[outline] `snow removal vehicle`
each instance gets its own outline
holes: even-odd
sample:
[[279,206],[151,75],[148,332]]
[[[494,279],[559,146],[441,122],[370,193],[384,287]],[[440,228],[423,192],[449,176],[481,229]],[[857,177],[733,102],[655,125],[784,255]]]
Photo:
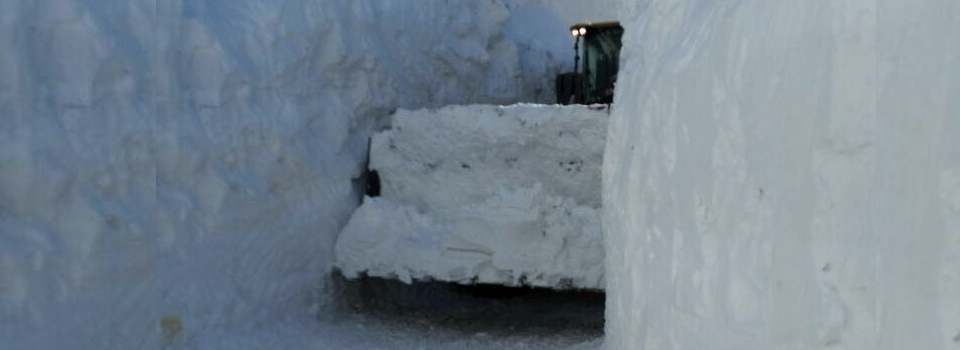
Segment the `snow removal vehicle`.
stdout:
[[471,105],[415,110],[398,110],[390,116],[389,127],[371,136],[366,169],[364,199],[341,231],[335,245],[335,270],[348,279],[366,276],[405,281],[438,281],[472,285],[478,284],[588,290],[604,290],[601,218],[601,172],[609,111],[616,79],[623,29],[617,21],[576,24],[570,28],[575,40],[575,71],[556,76],[557,105],[520,104],[507,106]]
[[[556,77],[555,85],[557,104],[612,104],[614,88],[619,66],[619,55],[621,47],[621,40],[624,30],[618,21],[607,21],[605,22],[579,23],[570,27],[571,34],[576,38],[575,46],[574,71],[560,74]],[[581,48],[580,49],[581,38],[583,42],[583,61],[581,66],[580,58]]]

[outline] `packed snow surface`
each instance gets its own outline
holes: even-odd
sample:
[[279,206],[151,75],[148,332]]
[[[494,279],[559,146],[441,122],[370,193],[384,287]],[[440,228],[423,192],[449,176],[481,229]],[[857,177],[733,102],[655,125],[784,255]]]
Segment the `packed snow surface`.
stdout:
[[[397,107],[418,108],[457,103],[510,103],[520,101],[551,101],[552,75],[565,67],[572,41],[550,2],[490,1],[204,0],[41,0],[0,2],[0,346],[4,349],[153,349],[167,332],[192,336],[213,329],[270,324],[282,317],[312,317],[321,301],[316,296],[332,263],[334,239],[360,201],[353,181],[362,171],[369,132],[387,123],[385,117]],[[505,30],[525,25],[552,36],[508,35]]]
[[382,197],[366,198],[342,232],[336,244],[336,265],[348,276],[366,275],[398,278],[405,281],[424,278],[465,283],[483,283],[568,288],[603,288],[603,253],[600,222],[600,175],[608,114],[605,106],[572,106],[518,105],[512,106],[471,105],[446,107],[434,110],[400,110],[393,116],[391,128],[372,137],[369,168],[379,173]]
[[348,281],[335,277],[332,283],[341,297],[335,299],[335,307],[315,319],[284,319],[268,326],[227,329],[191,335],[169,350],[408,350],[597,350],[602,343],[603,327],[603,293],[557,292],[543,289],[488,287],[486,292],[477,293],[477,288],[445,283],[415,283],[410,285],[394,280],[367,278]]
[[607,257],[607,348],[612,349],[766,349],[941,350],[960,349],[960,98],[960,3],[952,0],[890,1],[714,1],[654,0],[629,3],[621,66],[604,163],[604,226]]

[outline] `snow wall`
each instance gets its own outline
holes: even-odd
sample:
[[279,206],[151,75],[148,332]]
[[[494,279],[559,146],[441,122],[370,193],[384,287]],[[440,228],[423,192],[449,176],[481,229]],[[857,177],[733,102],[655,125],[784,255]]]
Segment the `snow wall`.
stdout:
[[352,180],[361,172],[369,131],[386,123],[388,113],[398,107],[415,108],[470,102],[503,103],[551,100],[553,74],[566,67],[572,40],[551,2],[493,1],[389,1],[290,0],[286,1],[0,0],[0,343],[4,349],[153,349],[158,341],[171,343],[215,327],[256,327],[284,317],[313,317],[318,291],[331,264],[334,238],[360,200]]
[[377,171],[381,184],[382,197],[365,198],[364,203],[353,215],[336,242],[336,265],[348,278],[361,274],[400,279],[406,282],[417,279],[546,287],[603,289],[603,251],[600,222],[601,167],[608,117],[606,106],[517,105],[505,107],[482,105],[448,107],[435,110],[398,111],[393,117],[392,128],[372,137],[369,168]]
[[612,349],[916,349],[937,350],[960,349],[960,98],[960,3],[952,0],[898,1],[653,1],[634,1],[623,9],[628,15],[619,83],[610,123],[604,170],[604,223],[607,258],[607,348]]

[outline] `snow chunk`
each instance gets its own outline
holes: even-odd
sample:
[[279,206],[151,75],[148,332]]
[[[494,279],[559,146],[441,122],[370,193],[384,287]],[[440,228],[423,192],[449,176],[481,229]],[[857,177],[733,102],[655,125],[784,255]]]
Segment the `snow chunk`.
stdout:
[[601,231],[599,222],[600,172],[608,112],[598,107],[524,105],[505,107],[476,105],[443,108],[439,110],[398,111],[394,117],[392,129],[379,133],[372,139],[370,168],[377,171],[382,182],[382,197],[366,199],[341,233],[336,248],[336,264],[348,277],[364,273],[375,276],[395,277],[408,282],[413,279],[435,279],[465,283],[473,282],[550,287],[603,288]]

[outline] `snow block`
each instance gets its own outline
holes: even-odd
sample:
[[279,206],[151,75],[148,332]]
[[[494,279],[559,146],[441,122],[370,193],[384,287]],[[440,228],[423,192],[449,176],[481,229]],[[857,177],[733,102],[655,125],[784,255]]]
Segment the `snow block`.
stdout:
[[510,106],[473,105],[448,107],[437,110],[398,111],[393,118],[393,128],[374,135],[371,143],[370,168],[378,172],[382,183],[382,197],[366,199],[343,230],[336,245],[336,266],[348,277],[364,274],[404,280],[430,279],[464,283],[483,283],[561,288],[603,289],[603,257],[600,220],[600,174],[608,114],[606,107],[524,105]]

